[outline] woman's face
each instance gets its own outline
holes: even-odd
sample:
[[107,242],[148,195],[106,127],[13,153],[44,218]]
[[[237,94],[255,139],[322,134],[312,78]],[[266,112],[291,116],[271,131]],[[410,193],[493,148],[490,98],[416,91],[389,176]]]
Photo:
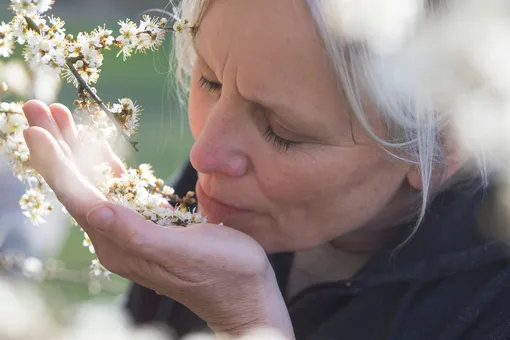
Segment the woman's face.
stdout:
[[189,116],[192,133],[196,140],[191,152],[191,161],[199,174],[197,189],[200,211],[211,222],[224,224],[252,236],[269,252],[304,250],[321,244],[375,222],[390,203],[405,181],[409,168],[394,161],[364,136],[360,127],[350,120],[347,101],[338,92],[334,73],[329,65],[312,17],[304,0],[213,0],[207,10],[195,39],[195,47],[199,56],[194,66],[189,107]]

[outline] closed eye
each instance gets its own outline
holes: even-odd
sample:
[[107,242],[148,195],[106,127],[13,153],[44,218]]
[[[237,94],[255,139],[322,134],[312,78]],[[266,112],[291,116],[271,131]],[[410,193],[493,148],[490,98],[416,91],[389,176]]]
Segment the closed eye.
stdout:
[[264,136],[266,140],[273,143],[276,148],[281,151],[287,151],[291,149],[296,147],[298,144],[298,142],[288,140],[284,138],[275,133],[275,131],[268,124],[264,131]]
[[200,78],[199,82],[199,86],[211,92],[214,92],[221,91],[222,87],[222,84],[217,82],[211,81],[207,79],[202,75]]

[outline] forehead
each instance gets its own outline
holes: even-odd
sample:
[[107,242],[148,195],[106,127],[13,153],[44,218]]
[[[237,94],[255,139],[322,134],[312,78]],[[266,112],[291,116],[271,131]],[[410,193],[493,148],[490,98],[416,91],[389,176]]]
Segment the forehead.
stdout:
[[199,48],[202,55],[216,64],[212,66],[216,69],[222,69],[227,60],[250,62],[253,67],[263,63],[269,66],[275,62],[279,68],[283,62],[291,65],[298,61],[303,62],[317,63],[317,52],[321,48],[315,33],[313,20],[304,0],[212,0],[200,25],[196,40],[196,44]]
[[[199,26],[195,42],[199,53],[213,70],[221,82],[226,86],[230,83],[235,83],[238,90],[245,97],[274,107],[287,106],[297,107],[303,112],[336,112],[337,118],[342,109],[337,90],[337,80],[330,66],[320,38],[317,32],[316,25],[305,0],[212,0]],[[320,117],[308,115],[299,118],[316,121]],[[332,117],[322,117],[326,120]]]

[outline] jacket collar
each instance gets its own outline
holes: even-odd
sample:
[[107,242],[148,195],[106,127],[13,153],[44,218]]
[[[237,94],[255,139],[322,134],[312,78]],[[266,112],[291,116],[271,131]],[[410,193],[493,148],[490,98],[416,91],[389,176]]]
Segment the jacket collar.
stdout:
[[467,186],[454,188],[443,192],[436,197],[431,204],[423,222],[416,232],[412,235],[416,222],[407,224],[398,229],[393,237],[382,250],[378,251],[372,258],[352,279],[365,286],[371,286],[387,282],[417,280],[426,281],[457,273],[474,269],[509,257],[509,251],[506,243],[486,232],[497,222],[501,220],[495,213],[495,206],[496,188],[490,188],[486,190],[480,188],[476,189]]

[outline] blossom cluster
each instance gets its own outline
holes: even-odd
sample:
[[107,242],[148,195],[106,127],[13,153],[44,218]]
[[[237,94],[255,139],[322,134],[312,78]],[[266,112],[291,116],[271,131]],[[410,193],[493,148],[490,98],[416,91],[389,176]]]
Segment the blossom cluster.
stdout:
[[[185,226],[207,222],[206,218],[190,208],[196,203],[194,195],[191,191],[185,197],[181,198],[174,194],[174,189],[164,184],[164,181],[156,177],[150,164],[141,164],[138,169],[129,168],[121,177],[115,177],[110,166],[106,163],[94,166],[93,175],[90,179],[109,201],[123,205],[139,213],[147,219],[161,226]],[[109,273],[97,259],[92,262],[91,270],[97,276],[108,277]],[[91,253],[95,253],[93,245],[88,235],[84,233],[83,246],[87,248]]]
[[[29,150],[25,142],[22,131],[28,127],[28,123],[22,111],[20,103],[14,103],[0,102],[0,151],[6,158],[9,164],[19,179],[29,185],[27,191],[20,200],[20,205],[25,216],[35,225],[37,225],[44,222],[44,217],[48,215],[53,209],[52,205],[46,200],[46,195],[43,193],[45,188],[43,178],[30,166],[29,157]],[[4,82],[3,89],[5,93],[8,89],[8,86]]]
[[[101,182],[96,185],[109,201],[121,204],[136,211],[147,219],[161,226],[186,226],[192,224],[205,223],[206,219],[194,211],[190,211],[190,207],[195,203],[192,192],[187,194],[182,200],[174,194],[174,190],[170,187],[165,185],[162,179],[155,178],[152,168],[149,164],[141,164],[138,169],[128,169],[127,172],[120,177],[114,177],[111,169],[107,164],[103,164],[96,167],[96,171],[101,174]],[[176,208],[171,208],[172,204]]]
[[[85,143],[106,139],[121,134],[136,148],[130,137],[135,134],[139,124],[139,118],[142,108],[129,98],[120,99],[115,103],[104,103],[92,85],[97,84],[103,64],[103,51],[119,48],[118,56],[122,55],[124,60],[133,54],[157,50],[163,43],[167,29],[168,19],[145,15],[138,24],[130,20],[119,21],[119,33],[114,35],[113,31],[103,26],[88,32],[81,32],[74,36],[66,32],[64,20],[43,14],[53,6],[53,0],[10,0],[10,7],[14,12],[14,18],[7,24],[2,22],[0,26],[0,57],[11,57],[16,43],[23,46],[23,55],[30,72],[39,76],[27,78],[35,80],[44,74],[54,74],[77,87],[78,99],[73,103],[76,107],[75,116],[80,137]],[[120,177],[115,177],[111,168],[104,164],[95,165],[87,164],[93,173],[86,176],[111,201],[126,206],[136,211],[149,220],[163,226],[183,226],[206,222],[204,218],[190,208],[195,202],[192,192],[180,199],[162,180],[155,177],[150,165],[142,164],[136,169],[129,169]],[[13,97],[14,91],[9,92],[9,85],[0,78],[0,151],[7,159],[17,177],[27,185],[28,189],[19,202],[25,216],[35,225],[43,223],[46,216],[54,209],[47,199],[53,194],[43,179],[30,165],[30,154],[23,137],[23,130],[29,127],[20,102],[2,100]],[[178,33],[194,31],[190,21],[172,17],[176,21],[171,29]],[[94,259],[90,267],[92,276],[108,277],[109,273],[98,260]],[[86,233],[82,244],[93,254],[95,249]]]

